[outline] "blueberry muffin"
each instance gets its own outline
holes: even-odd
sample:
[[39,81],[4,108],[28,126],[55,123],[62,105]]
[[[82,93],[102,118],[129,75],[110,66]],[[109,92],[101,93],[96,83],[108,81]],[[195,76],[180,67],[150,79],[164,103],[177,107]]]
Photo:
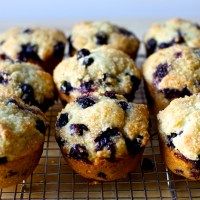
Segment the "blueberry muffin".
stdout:
[[152,25],[146,34],[144,39],[147,55],[148,56],[153,53],[159,49],[167,48],[175,44],[184,44],[192,48],[200,48],[200,26],[197,24],[183,19],[179,19],[175,18],[176,19],[171,19],[165,22],[161,23],[157,23]]
[[30,105],[34,105],[45,111],[54,103],[55,96],[55,89],[53,80],[51,75],[41,69],[41,68],[34,64],[28,63],[13,62],[5,61],[0,61],[0,96],[7,97],[17,97],[22,99],[25,103]]
[[138,88],[140,81],[140,72],[136,67],[132,59],[127,55],[121,51],[104,46],[90,51],[87,49],[81,49],[72,57],[67,58],[62,61],[55,69],[53,74],[55,83],[60,94],[62,100],[69,102],[84,94],[85,95],[90,95],[98,93],[109,93],[117,93],[125,96],[129,99],[133,99],[134,93]]
[[165,161],[167,166],[170,170],[176,174],[183,176],[189,179],[196,180],[200,180],[200,118],[200,94],[195,94],[189,97],[186,97],[173,100],[164,110],[159,112],[158,116],[159,124],[160,139],[161,149]]
[[63,32],[59,31],[61,30],[46,28],[21,28],[17,27],[8,30],[0,35],[0,59],[3,60],[8,59],[13,60],[17,60],[25,62],[29,62],[38,64],[46,70],[44,71],[52,72],[54,67],[62,60],[64,54],[65,46],[67,40]]
[[125,98],[119,95],[116,95],[111,97],[101,96],[84,96],[78,97],[76,101],[68,104],[57,117],[56,128],[56,139],[65,159],[66,159],[71,167],[77,172],[83,176],[90,179],[97,180],[108,181],[118,179],[126,176],[129,171],[134,171],[139,164],[146,144],[147,144],[149,138],[148,129],[148,113],[146,105],[140,104],[128,103]]
[[129,55],[132,59],[136,57],[139,46],[139,41],[137,37],[130,31],[126,29],[110,23],[108,22],[103,22],[97,21],[93,22],[89,21],[85,21],[77,24],[72,28],[71,35],[69,38],[69,54],[72,55],[77,51],[83,48],[85,48],[89,50],[96,48],[103,45],[108,45],[108,46],[122,51]]
[[21,100],[12,98],[0,98],[0,139],[1,137],[0,144],[0,188],[8,187],[9,186],[14,185],[26,179],[33,171],[37,165],[41,156],[43,150],[43,146],[45,138],[45,134],[47,126],[47,123],[43,113],[39,109],[35,107],[31,107],[23,103]]
[[163,109],[175,98],[183,97],[187,95],[188,96],[200,92],[200,86],[199,88],[200,80],[200,49],[192,49],[186,46],[180,45],[174,45],[174,46],[158,51],[152,55],[144,62],[143,69],[143,73],[146,85],[147,96],[150,101],[155,109],[156,112]]

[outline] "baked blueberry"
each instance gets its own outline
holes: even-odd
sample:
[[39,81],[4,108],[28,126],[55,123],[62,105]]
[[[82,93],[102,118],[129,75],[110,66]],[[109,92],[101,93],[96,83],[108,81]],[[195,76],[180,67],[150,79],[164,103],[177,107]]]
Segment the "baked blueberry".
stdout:
[[36,129],[40,131],[43,135],[44,134],[46,133],[46,126],[43,120],[39,119],[37,120],[36,121]]
[[23,30],[23,33],[30,34],[34,31],[33,30],[29,28],[27,28]]
[[129,104],[125,101],[119,101],[118,103],[123,110],[125,111],[129,108]]
[[37,53],[38,51],[38,46],[34,44],[28,43],[26,44],[22,44],[21,46],[21,50],[18,55],[18,60],[26,62],[30,60],[38,61],[41,62],[41,60]]
[[0,84],[6,85],[7,83],[8,85],[9,75],[7,73],[1,72],[0,73]]
[[138,135],[135,139],[131,140],[130,138],[126,137],[124,137],[126,145],[128,151],[131,156],[135,156],[136,155],[142,151],[141,145],[143,137],[144,136]]
[[66,142],[66,141],[59,136],[60,137],[56,137],[56,141],[58,145],[60,148],[64,146]]
[[112,99],[116,99],[117,97],[116,96],[116,92],[112,91],[106,91],[105,94],[105,96],[111,98]]
[[168,63],[162,63],[164,64],[159,64],[156,69],[156,70],[153,75],[154,80],[154,84],[155,84],[157,85],[162,79],[163,78],[167,75],[169,71],[169,67]]
[[61,92],[66,93],[64,94],[69,94],[69,92],[73,90],[73,88],[69,82],[65,81],[63,81],[60,88]]
[[184,88],[181,90],[171,88],[173,89],[166,88],[159,91],[162,92],[164,94],[165,98],[170,100],[176,98],[187,96],[188,96],[192,95],[190,91],[185,87],[186,88]]
[[88,161],[88,157],[89,155],[87,150],[85,146],[80,144],[76,144],[72,146],[69,153],[69,157],[73,158],[77,160]]
[[80,91],[82,94],[92,92],[93,91],[93,87],[94,81],[92,80],[89,81],[81,83],[80,87]]
[[104,45],[108,43],[108,37],[107,33],[106,33],[102,31],[97,33],[96,32],[95,38],[96,36],[96,44],[100,45]]
[[83,96],[78,98],[77,98],[76,102],[84,109],[91,106],[95,104],[95,102],[93,98],[91,97]]
[[31,105],[34,104],[35,100],[34,95],[34,90],[32,86],[28,84],[24,83],[25,84],[21,84],[20,89],[21,87],[22,93],[21,99],[26,103]]
[[146,47],[147,52],[147,56],[151,55],[156,49],[157,47],[157,41],[153,38],[152,38],[148,40],[145,45]]
[[84,67],[87,67],[91,65],[94,61],[95,60],[91,57],[88,57],[84,58],[84,59],[82,64],[86,66]]
[[87,49],[84,48],[78,51],[77,52],[77,59],[80,59],[85,57],[89,55],[90,55],[90,51]]
[[83,135],[84,131],[88,131],[89,130],[87,126],[83,124],[71,124],[69,128],[70,128],[70,132],[73,136],[75,134],[81,136]]
[[66,113],[61,113],[56,123],[56,127],[61,128],[67,124],[68,122],[68,114]]

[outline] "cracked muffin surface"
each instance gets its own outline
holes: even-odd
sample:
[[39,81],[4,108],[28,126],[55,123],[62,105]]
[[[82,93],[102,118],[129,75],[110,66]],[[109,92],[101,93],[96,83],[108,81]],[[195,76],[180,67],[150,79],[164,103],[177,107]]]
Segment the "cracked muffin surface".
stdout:
[[133,99],[135,91],[137,90],[140,83],[141,77],[139,69],[137,69],[132,59],[121,51],[117,50],[104,46],[91,51],[87,49],[81,49],[72,57],[64,59],[55,69],[53,75],[55,83],[62,99],[68,102],[72,101],[78,97],[85,94],[90,95],[94,94],[99,93],[103,94],[107,92],[112,92],[123,95],[129,99]]

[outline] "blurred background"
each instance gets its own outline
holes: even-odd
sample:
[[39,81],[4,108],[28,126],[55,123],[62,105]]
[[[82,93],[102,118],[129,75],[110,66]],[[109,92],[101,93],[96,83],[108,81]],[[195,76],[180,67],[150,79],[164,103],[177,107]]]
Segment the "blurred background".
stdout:
[[6,28],[15,25],[38,25],[59,26],[67,29],[69,27],[75,22],[87,19],[109,20],[119,24],[123,24],[125,26],[131,26],[131,28],[136,29],[147,26],[154,21],[164,20],[173,17],[181,17],[194,20],[198,22],[200,18],[200,0],[100,0],[50,0],[36,0],[32,1],[28,0],[0,0],[1,4],[0,20],[1,28]]

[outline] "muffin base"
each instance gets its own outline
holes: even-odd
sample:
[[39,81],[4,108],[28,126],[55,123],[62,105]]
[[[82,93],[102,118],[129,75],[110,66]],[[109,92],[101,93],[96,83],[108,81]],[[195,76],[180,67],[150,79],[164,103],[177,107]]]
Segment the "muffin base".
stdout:
[[34,170],[38,164],[43,151],[43,144],[42,144],[34,151],[25,156],[12,161],[8,161],[8,162],[4,164],[0,164],[0,188],[3,188],[18,184],[19,183],[26,179]]
[[82,176],[86,178],[98,181],[111,181],[126,177],[128,173],[133,171],[137,168],[140,163],[143,153],[143,151],[133,157],[127,156],[118,160],[114,162],[109,162],[108,160],[104,159],[100,159],[93,163],[88,163],[68,157],[63,154],[63,155],[65,159],[69,164],[72,168],[72,169],[78,173]]
[[165,163],[170,170],[174,173],[176,174],[184,177],[191,180],[200,180],[200,168],[195,161],[188,159],[184,156],[178,151],[167,146],[163,138],[160,137],[159,139],[161,152],[164,159]]

